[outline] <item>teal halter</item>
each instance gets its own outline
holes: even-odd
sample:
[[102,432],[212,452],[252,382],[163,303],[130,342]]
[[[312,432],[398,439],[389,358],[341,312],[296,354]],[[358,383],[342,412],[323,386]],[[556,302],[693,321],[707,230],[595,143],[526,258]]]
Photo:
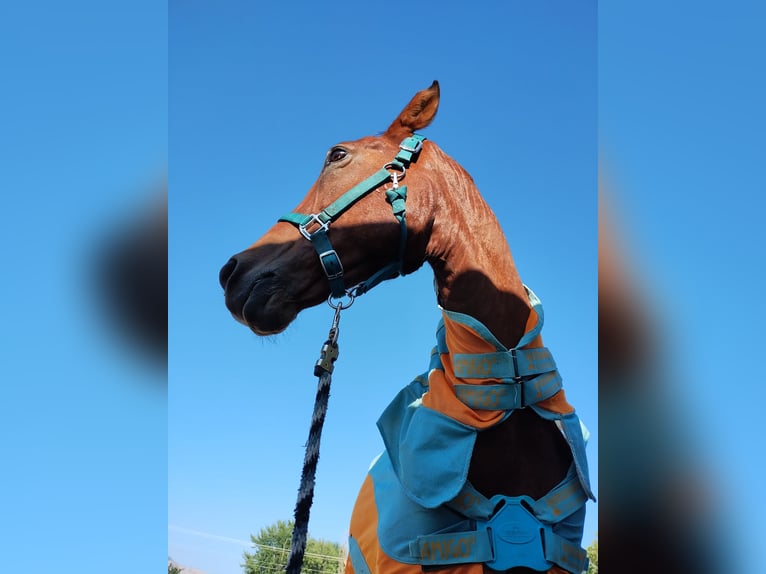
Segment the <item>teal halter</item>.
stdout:
[[[292,212],[280,217],[278,221],[288,222],[296,226],[303,237],[309,240],[317,253],[323,270],[329,282],[332,298],[340,298],[347,294],[352,298],[365,293],[382,281],[402,275],[407,234],[406,217],[406,186],[400,186],[399,181],[404,178],[406,170],[418,155],[426,138],[417,133],[402,140],[397,156],[374,174],[353,187],[317,214],[304,214]],[[347,290],[343,276],[344,271],[339,256],[330,241],[327,233],[329,226],[358,201],[389,181],[393,182],[391,189],[386,190],[386,201],[391,205],[394,217],[400,222],[400,242],[397,260],[386,265],[366,280]]]

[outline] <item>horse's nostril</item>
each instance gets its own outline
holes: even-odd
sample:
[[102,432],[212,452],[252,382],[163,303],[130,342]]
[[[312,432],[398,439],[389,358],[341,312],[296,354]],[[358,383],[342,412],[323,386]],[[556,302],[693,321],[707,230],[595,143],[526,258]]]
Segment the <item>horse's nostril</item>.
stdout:
[[225,290],[228,280],[236,268],[238,263],[236,258],[232,257],[221,269],[219,273],[219,282]]

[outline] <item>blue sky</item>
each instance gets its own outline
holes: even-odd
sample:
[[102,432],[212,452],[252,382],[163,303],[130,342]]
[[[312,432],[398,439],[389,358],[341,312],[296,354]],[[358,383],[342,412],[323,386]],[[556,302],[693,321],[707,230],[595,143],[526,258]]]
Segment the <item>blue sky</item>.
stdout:
[[761,570],[763,500],[751,495],[762,488],[762,479],[756,471],[752,448],[764,452],[751,438],[760,436],[756,421],[760,420],[764,395],[762,378],[748,361],[762,356],[765,287],[762,218],[766,180],[763,168],[766,155],[766,84],[763,73],[765,8],[762,2],[739,1],[724,3],[650,2],[637,5],[604,2],[599,4],[599,133],[603,164],[613,186],[613,198],[627,250],[626,259],[658,325],[657,338],[670,361],[667,372],[676,385],[667,392],[684,448],[700,464],[699,475],[710,489],[709,502],[720,514],[717,529],[729,541],[727,571],[741,572]]
[[108,563],[112,572],[149,572],[163,563],[166,553],[167,418],[164,371],[141,361],[111,327],[96,279],[93,256],[126,224],[150,210],[165,170],[167,149],[167,10],[154,2],[5,3],[0,14],[0,50],[3,72],[0,113],[1,193],[0,255],[4,267],[0,328],[0,486],[0,572],[54,571],[65,572],[102,572]]
[[[596,301],[596,4],[565,8],[548,3],[506,4],[468,12],[456,2],[434,10],[422,4],[348,5],[233,4],[228,7],[178,1],[170,10],[170,142],[171,228],[168,494],[169,554],[178,561],[215,574],[237,573],[242,549],[236,542],[272,523],[292,516],[315,387],[311,371],[333,315],[326,305],[305,311],[287,332],[264,342],[233,320],[225,309],[216,273],[230,256],[248,246],[300,201],[316,177],[326,151],[333,143],[383,131],[414,93],[438,78],[442,89],[441,107],[433,124],[423,132],[471,173],[505,230],[522,277],[542,299],[546,311],[545,342],[555,353],[569,397],[594,435],[589,454],[597,486]],[[371,460],[383,448],[374,422],[399,389],[426,369],[439,315],[433,294],[431,270],[426,266],[416,274],[379,286],[343,314],[338,362],[324,435],[310,530],[313,536],[344,542],[354,499]],[[591,504],[585,542],[596,537],[596,504]]]

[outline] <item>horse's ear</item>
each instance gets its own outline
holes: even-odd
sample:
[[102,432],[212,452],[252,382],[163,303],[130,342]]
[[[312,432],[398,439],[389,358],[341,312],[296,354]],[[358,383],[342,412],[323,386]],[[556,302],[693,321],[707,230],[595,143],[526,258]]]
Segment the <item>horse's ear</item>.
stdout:
[[432,121],[435,116],[438,109],[440,92],[438,81],[434,81],[430,87],[417,93],[388,128],[384,134],[398,140],[402,139],[410,135],[414,132],[428,126]]

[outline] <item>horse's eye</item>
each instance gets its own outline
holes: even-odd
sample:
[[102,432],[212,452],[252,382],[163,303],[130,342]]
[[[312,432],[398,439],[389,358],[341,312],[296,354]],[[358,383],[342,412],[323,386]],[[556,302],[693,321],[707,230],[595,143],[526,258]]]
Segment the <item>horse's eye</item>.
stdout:
[[328,155],[327,160],[327,164],[331,163],[336,162],[341,160],[347,156],[347,152],[344,148],[336,147],[331,150]]

